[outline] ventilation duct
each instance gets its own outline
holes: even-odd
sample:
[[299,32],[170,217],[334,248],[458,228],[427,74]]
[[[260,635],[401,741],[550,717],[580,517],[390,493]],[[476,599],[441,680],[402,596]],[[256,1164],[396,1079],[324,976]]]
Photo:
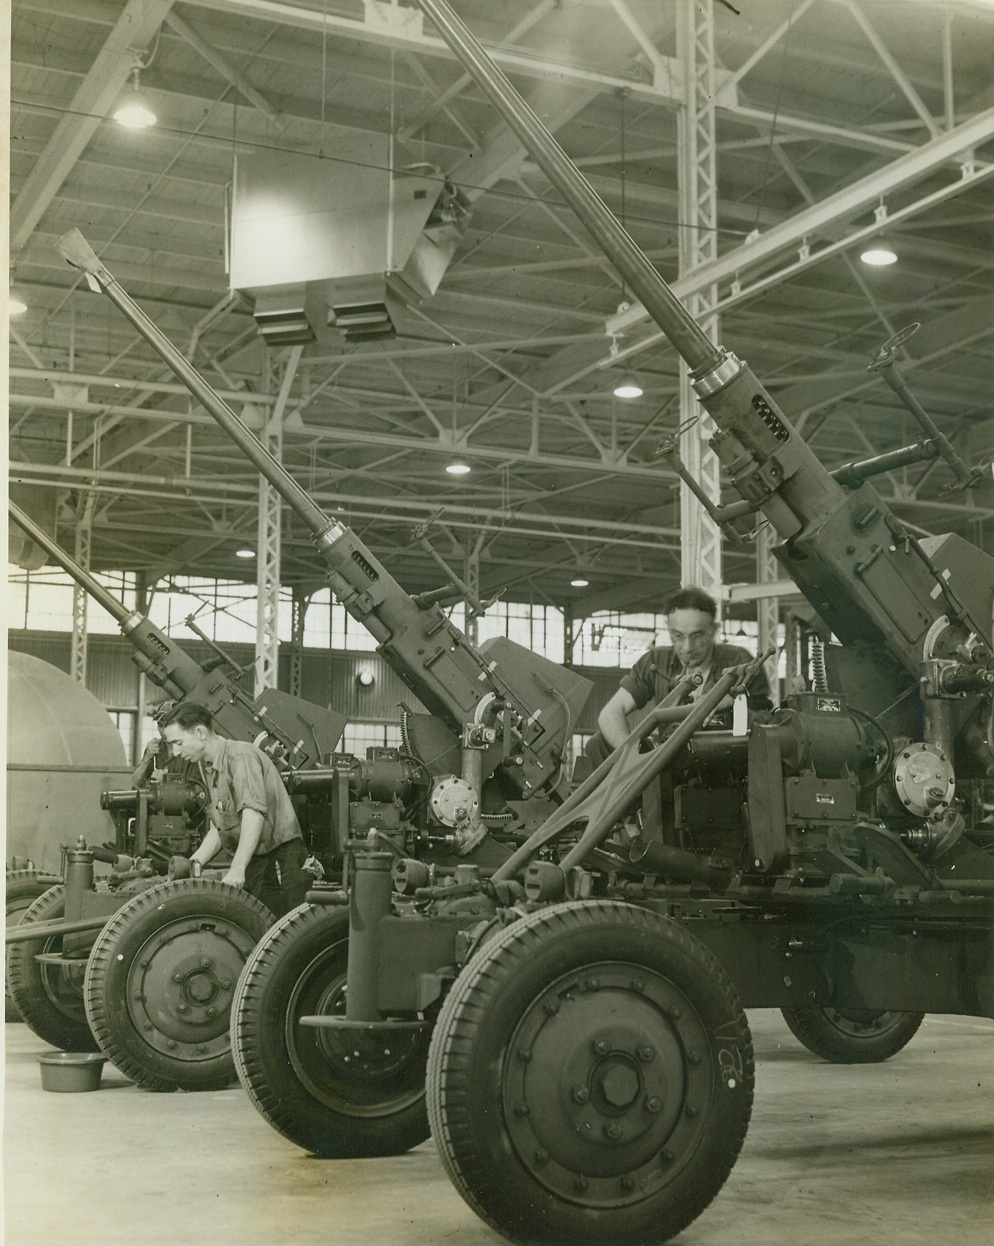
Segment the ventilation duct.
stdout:
[[323,341],[330,344],[338,333],[351,343],[392,337],[403,328],[405,308],[435,293],[464,232],[467,209],[454,187],[431,166],[419,165],[391,173],[389,141],[385,136],[350,135],[337,143],[329,157],[288,152],[244,154],[236,162],[230,229],[230,276],[232,288],[253,298],[259,331],[268,342],[281,345]]

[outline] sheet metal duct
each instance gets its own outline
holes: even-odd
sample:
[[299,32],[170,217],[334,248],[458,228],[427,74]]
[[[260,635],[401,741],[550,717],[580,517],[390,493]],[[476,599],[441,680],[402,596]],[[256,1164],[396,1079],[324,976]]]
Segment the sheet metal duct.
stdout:
[[390,139],[379,135],[349,136],[336,143],[332,157],[276,151],[237,157],[230,230],[230,275],[232,288],[254,298],[256,323],[267,340],[281,345],[331,339],[334,330],[352,342],[394,336],[403,319],[404,307],[434,294],[462,236],[468,209],[453,186],[432,166],[420,165],[390,173]]

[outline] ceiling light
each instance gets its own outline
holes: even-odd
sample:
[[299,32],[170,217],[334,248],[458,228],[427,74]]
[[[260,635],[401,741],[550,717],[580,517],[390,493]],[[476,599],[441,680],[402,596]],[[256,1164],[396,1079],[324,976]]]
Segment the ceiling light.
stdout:
[[570,581],[572,587],[581,588],[589,586],[589,581],[585,578],[578,576]]
[[136,65],[132,70],[132,85],[121,96],[113,114],[114,121],[126,128],[137,129],[147,128],[156,125],[157,117],[151,107],[147,96],[142,92],[139,79],[140,67]]
[[9,290],[8,303],[8,312],[9,316],[18,316],[24,314],[28,309],[27,303],[13,287]]
[[618,380],[614,387],[613,392],[616,397],[627,399],[639,398],[644,392],[635,374],[631,372],[625,372]]
[[455,461],[446,466],[445,471],[449,474],[456,476],[462,476],[470,473],[472,469],[469,465],[461,461]]
[[867,265],[877,267],[884,267],[897,262],[898,256],[889,242],[885,239],[878,237],[870,242],[860,255],[860,260]]
[[248,548],[242,548],[235,551],[235,556],[244,559],[251,559],[255,558],[255,551]]

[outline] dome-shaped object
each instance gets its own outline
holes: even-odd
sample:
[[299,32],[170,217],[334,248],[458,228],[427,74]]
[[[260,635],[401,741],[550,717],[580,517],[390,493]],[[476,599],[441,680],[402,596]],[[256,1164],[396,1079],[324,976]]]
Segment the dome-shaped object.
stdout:
[[130,773],[121,736],[104,708],[91,693],[53,665],[30,655],[11,650],[8,654],[7,860],[14,856],[29,857],[40,870],[57,871],[60,865],[60,846],[84,836],[89,844],[98,844],[113,838],[114,830],[110,815],[100,808],[100,794],[104,790],[126,786]]

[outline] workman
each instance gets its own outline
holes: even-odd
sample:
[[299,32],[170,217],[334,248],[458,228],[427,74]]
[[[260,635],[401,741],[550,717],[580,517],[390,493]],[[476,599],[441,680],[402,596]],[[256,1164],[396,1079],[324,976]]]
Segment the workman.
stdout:
[[278,917],[302,903],[314,877],[302,869],[306,856],[301,830],[288,793],[273,762],[261,749],[250,743],[227,739],[214,732],[212,714],[203,705],[180,703],[165,716],[161,729],[174,754],[200,766],[209,796],[210,828],[190,862],[204,866],[225,847],[233,856],[222,881],[258,897]]
[[[698,681],[687,699],[694,700],[709,689],[727,668],[753,661],[755,657],[742,647],[717,641],[717,604],[709,594],[696,587],[684,587],[672,593],[664,605],[671,645],[653,647],[640,657],[600,713],[598,719],[599,732],[588,741],[585,751],[595,767],[626,739],[635,724],[629,721],[635,711],[663,700],[684,677],[698,677]],[[773,698],[769,678],[761,666],[751,678],[746,692],[750,710],[773,708]],[[730,697],[719,706],[718,715],[732,706]]]

